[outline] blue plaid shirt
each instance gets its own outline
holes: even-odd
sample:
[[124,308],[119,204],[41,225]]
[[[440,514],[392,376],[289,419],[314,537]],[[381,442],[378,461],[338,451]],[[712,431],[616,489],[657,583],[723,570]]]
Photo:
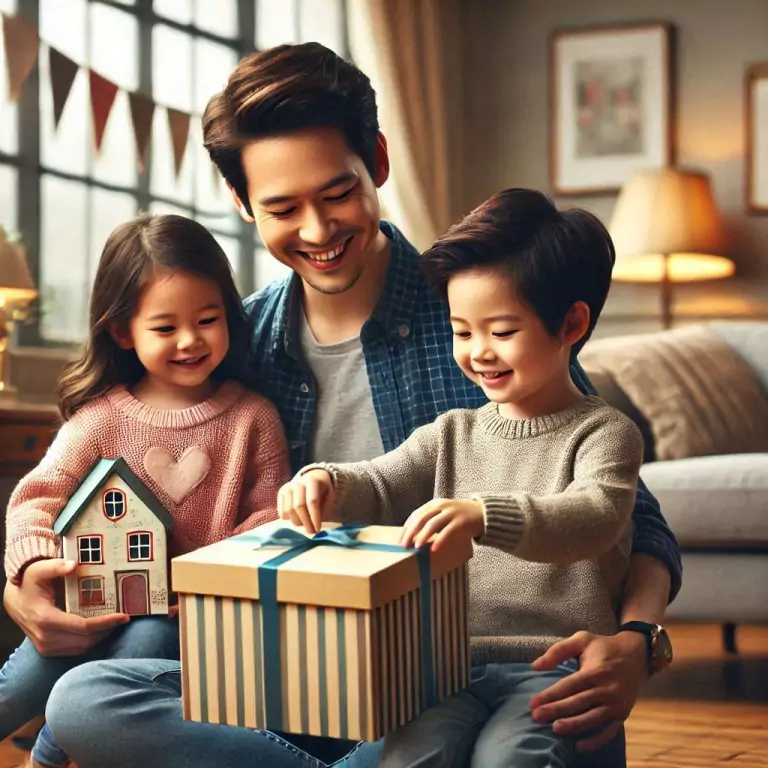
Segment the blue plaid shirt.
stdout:
[[[381,221],[381,228],[392,244],[388,276],[380,301],[360,332],[373,403],[385,451],[398,447],[415,429],[434,420],[438,415],[452,408],[476,408],[488,402],[482,390],[463,375],[452,357],[452,334],[446,305],[426,283],[420,270],[418,252],[391,223]],[[309,462],[308,447],[317,404],[316,386],[311,372],[302,357],[298,339],[300,280],[295,273],[284,280],[272,283],[243,302],[253,325],[252,363],[259,388],[275,405],[284,423],[294,472]],[[677,541],[665,522],[656,499],[641,482],[633,518],[635,526],[633,553],[647,553],[666,563],[672,576],[672,597],[679,590],[682,569]],[[573,362],[570,375],[582,392],[595,393],[579,362]]]

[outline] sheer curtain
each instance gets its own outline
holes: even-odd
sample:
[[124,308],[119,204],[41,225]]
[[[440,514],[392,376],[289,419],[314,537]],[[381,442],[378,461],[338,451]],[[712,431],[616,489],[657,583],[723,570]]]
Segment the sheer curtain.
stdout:
[[391,178],[380,192],[385,215],[401,228],[418,249],[426,249],[460,214],[462,95],[461,58],[461,0],[356,0],[348,5],[350,50],[355,63],[370,77],[376,90],[382,131],[388,140],[391,168]]

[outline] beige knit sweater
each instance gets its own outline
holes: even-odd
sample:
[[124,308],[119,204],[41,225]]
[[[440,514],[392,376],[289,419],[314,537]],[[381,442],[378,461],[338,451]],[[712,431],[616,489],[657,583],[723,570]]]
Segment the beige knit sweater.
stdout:
[[477,410],[452,410],[412,434],[399,448],[370,462],[324,466],[332,472],[337,491],[333,516],[336,520],[401,525],[412,511],[433,498],[480,498],[485,505],[486,533],[477,541],[470,567],[470,626],[474,664],[532,660],[555,641],[583,628],[601,634],[615,631],[622,587],[628,567],[631,542],[631,519],[642,452],[642,436],[631,421],[597,397],[585,397],[579,404],[553,415],[525,420],[505,420],[493,402]]

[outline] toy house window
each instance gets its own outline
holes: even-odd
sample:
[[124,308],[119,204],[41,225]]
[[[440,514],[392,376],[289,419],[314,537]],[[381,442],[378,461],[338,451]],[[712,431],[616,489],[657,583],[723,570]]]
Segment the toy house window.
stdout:
[[101,564],[104,562],[103,555],[103,539],[101,535],[91,535],[89,536],[79,536],[77,540],[78,544],[78,561],[82,564]]
[[105,492],[103,496],[103,512],[108,519],[115,521],[123,517],[126,513],[126,499],[125,494],[122,490],[114,489],[110,489]]
[[84,607],[103,606],[105,603],[104,590],[104,579],[101,577],[87,577],[79,580],[79,596],[80,607]]
[[145,561],[153,559],[152,533],[148,532],[133,532],[128,535],[128,561]]

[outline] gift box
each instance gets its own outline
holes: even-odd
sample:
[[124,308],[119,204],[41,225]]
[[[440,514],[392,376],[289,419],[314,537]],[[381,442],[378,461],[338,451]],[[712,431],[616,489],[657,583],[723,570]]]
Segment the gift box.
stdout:
[[417,716],[423,710],[467,686],[469,674],[468,591],[467,561],[473,556],[471,542],[463,541],[433,552],[427,547],[417,550],[398,546],[401,528],[382,526],[351,527],[328,524],[313,538],[280,520],[176,558],[172,562],[172,588],[179,593],[183,711],[184,719],[346,739],[375,740]]

